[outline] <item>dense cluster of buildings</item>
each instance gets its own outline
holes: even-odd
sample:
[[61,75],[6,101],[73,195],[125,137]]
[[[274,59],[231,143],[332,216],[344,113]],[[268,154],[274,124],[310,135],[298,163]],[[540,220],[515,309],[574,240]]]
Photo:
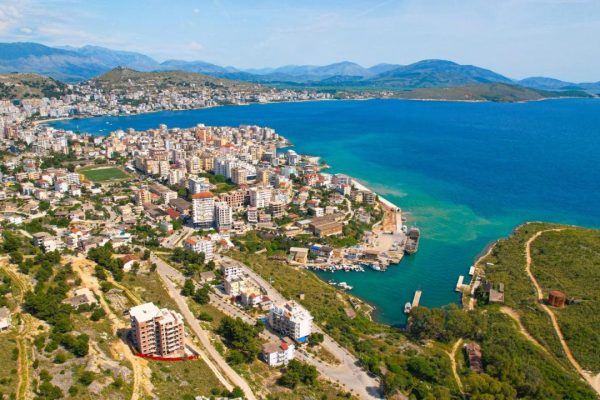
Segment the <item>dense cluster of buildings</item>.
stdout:
[[320,100],[332,98],[330,94],[304,90],[300,91],[270,88],[258,85],[221,84],[203,85],[192,83],[188,85],[173,85],[161,88],[153,84],[143,84],[133,85],[125,90],[121,88],[98,84],[97,82],[84,82],[79,84],[67,85],[63,95],[58,98],[28,98],[15,102],[8,100],[0,100],[0,129],[32,119],[62,118],[76,116],[124,115],[166,110],[179,110],[211,107],[223,104],[238,104]]

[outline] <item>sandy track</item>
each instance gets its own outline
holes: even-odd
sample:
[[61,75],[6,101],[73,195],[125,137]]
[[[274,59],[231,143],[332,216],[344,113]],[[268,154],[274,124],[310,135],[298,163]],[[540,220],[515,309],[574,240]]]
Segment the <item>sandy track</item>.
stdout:
[[526,264],[526,272],[536,290],[538,300],[541,307],[550,317],[552,324],[567,358],[573,367],[585,381],[589,383],[592,388],[600,395],[600,375],[594,377],[583,369],[572,353],[570,348],[564,337],[556,317],[554,313],[547,305],[543,303],[544,295],[542,289],[531,270],[531,266],[533,261],[531,255],[531,244],[544,233],[551,232],[561,231],[567,228],[556,228],[540,231],[538,232],[527,241],[525,246]]
[[458,374],[456,362],[456,354],[458,350],[461,346],[463,342],[462,337],[455,342],[450,352],[447,352],[451,362],[451,367],[453,375],[458,387],[461,394],[463,398],[465,398],[465,394],[463,385],[461,380]]
[[21,308],[24,300],[24,295],[31,287],[30,283],[19,273],[15,271],[8,265],[4,265],[4,269],[18,288],[19,292],[18,302],[21,313],[22,320],[19,329],[16,342],[18,351],[17,368],[17,374],[18,378],[16,394],[16,398],[19,400],[32,399],[32,394],[30,387],[30,373],[29,368],[30,362],[31,334],[34,330],[34,319],[28,314],[23,313]]
[[507,306],[500,307],[500,311],[511,318],[516,322],[519,332],[529,340],[530,342],[543,351],[549,354],[548,350],[537,341],[526,329],[522,323],[520,316],[517,311]]
[[119,318],[115,314],[109,306],[101,292],[98,280],[90,273],[93,269],[91,261],[78,258],[70,258],[74,271],[78,273],[84,286],[90,288],[100,300],[100,304],[106,313],[115,332],[119,334],[122,339],[116,341],[111,347],[115,357],[122,356],[130,362],[133,371],[132,384],[132,393],[131,400],[138,400],[145,393],[152,396],[153,386],[150,380],[151,372],[147,364],[147,361],[134,356],[126,343],[125,333],[129,326]]

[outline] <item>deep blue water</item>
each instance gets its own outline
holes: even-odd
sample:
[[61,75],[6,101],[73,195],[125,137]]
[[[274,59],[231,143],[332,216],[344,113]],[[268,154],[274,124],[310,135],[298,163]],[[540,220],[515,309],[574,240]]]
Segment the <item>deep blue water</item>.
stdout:
[[532,219],[600,227],[600,100],[583,100],[555,100],[515,104],[503,103],[474,103],[389,100],[315,102],[228,107],[178,112],[165,112],[126,117],[110,117],[54,122],[52,126],[100,134],[119,128],[149,129],[164,123],[171,127],[189,127],[201,122],[207,125],[228,125],[251,124],[271,126],[294,143],[298,152],[323,156],[334,172],[345,172],[368,183],[371,187],[401,207],[421,229],[423,236],[419,253],[404,260],[384,273],[337,273],[334,279],[354,285],[353,293],[377,306],[377,318],[384,323],[399,324],[404,323],[403,306],[418,288],[423,291],[421,305],[438,306],[459,300],[453,289],[459,274],[465,275],[477,254],[490,242],[508,234],[518,224]]

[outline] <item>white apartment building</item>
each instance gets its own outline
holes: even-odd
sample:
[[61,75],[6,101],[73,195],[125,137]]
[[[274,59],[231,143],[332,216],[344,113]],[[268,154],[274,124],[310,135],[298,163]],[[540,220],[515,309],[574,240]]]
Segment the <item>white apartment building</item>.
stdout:
[[270,188],[252,188],[249,190],[250,200],[250,206],[256,208],[261,209],[259,208],[264,208],[270,205],[271,200],[272,192]]
[[208,192],[210,191],[210,184],[206,178],[195,178],[193,177],[188,180],[188,187],[190,191],[191,194],[195,194],[199,193]]
[[200,192],[192,195],[192,219],[194,224],[201,228],[211,228],[214,222],[215,208],[215,202],[213,194],[210,192]]
[[301,343],[305,342],[312,331],[312,323],[313,317],[307,310],[294,301],[289,301],[281,305],[273,305],[269,313],[268,320],[270,326],[276,331]]
[[231,207],[229,206],[227,202],[222,201],[215,203],[215,220],[217,229],[222,230],[227,230],[232,228],[233,224],[233,215]]
[[263,346],[261,354],[262,359],[271,367],[286,365],[290,361],[294,359],[295,353],[295,347],[293,343],[288,343],[284,341],[280,343],[276,342],[267,343]]
[[241,267],[236,263],[226,263],[228,264],[223,263],[220,268],[223,276],[225,279],[235,277],[241,276],[243,275],[243,271]]
[[214,257],[214,249],[213,242],[208,239],[203,239],[189,238],[185,240],[183,247],[186,249],[199,253],[204,253],[206,261],[211,261]]
[[165,308],[160,309],[152,303],[146,303],[131,308],[129,312],[131,324],[133,343],[140,353],[147,355],[153,355],[166,356],[176,353],[180,353],[184,351],[184,325],[183,318],[179,313]]

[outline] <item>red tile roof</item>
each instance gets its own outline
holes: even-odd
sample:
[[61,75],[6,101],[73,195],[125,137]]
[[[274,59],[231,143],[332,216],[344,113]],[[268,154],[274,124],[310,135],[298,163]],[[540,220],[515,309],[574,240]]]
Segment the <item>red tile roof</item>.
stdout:
[[202,193],[197,193],[192,195],[192,199],[202,199],[215,197],[214,196],[212,192],[200,192]]
[[173,219],[177,219],[182,215],[178,211],[172,208],[168,208],[166,211],[169,216]]

